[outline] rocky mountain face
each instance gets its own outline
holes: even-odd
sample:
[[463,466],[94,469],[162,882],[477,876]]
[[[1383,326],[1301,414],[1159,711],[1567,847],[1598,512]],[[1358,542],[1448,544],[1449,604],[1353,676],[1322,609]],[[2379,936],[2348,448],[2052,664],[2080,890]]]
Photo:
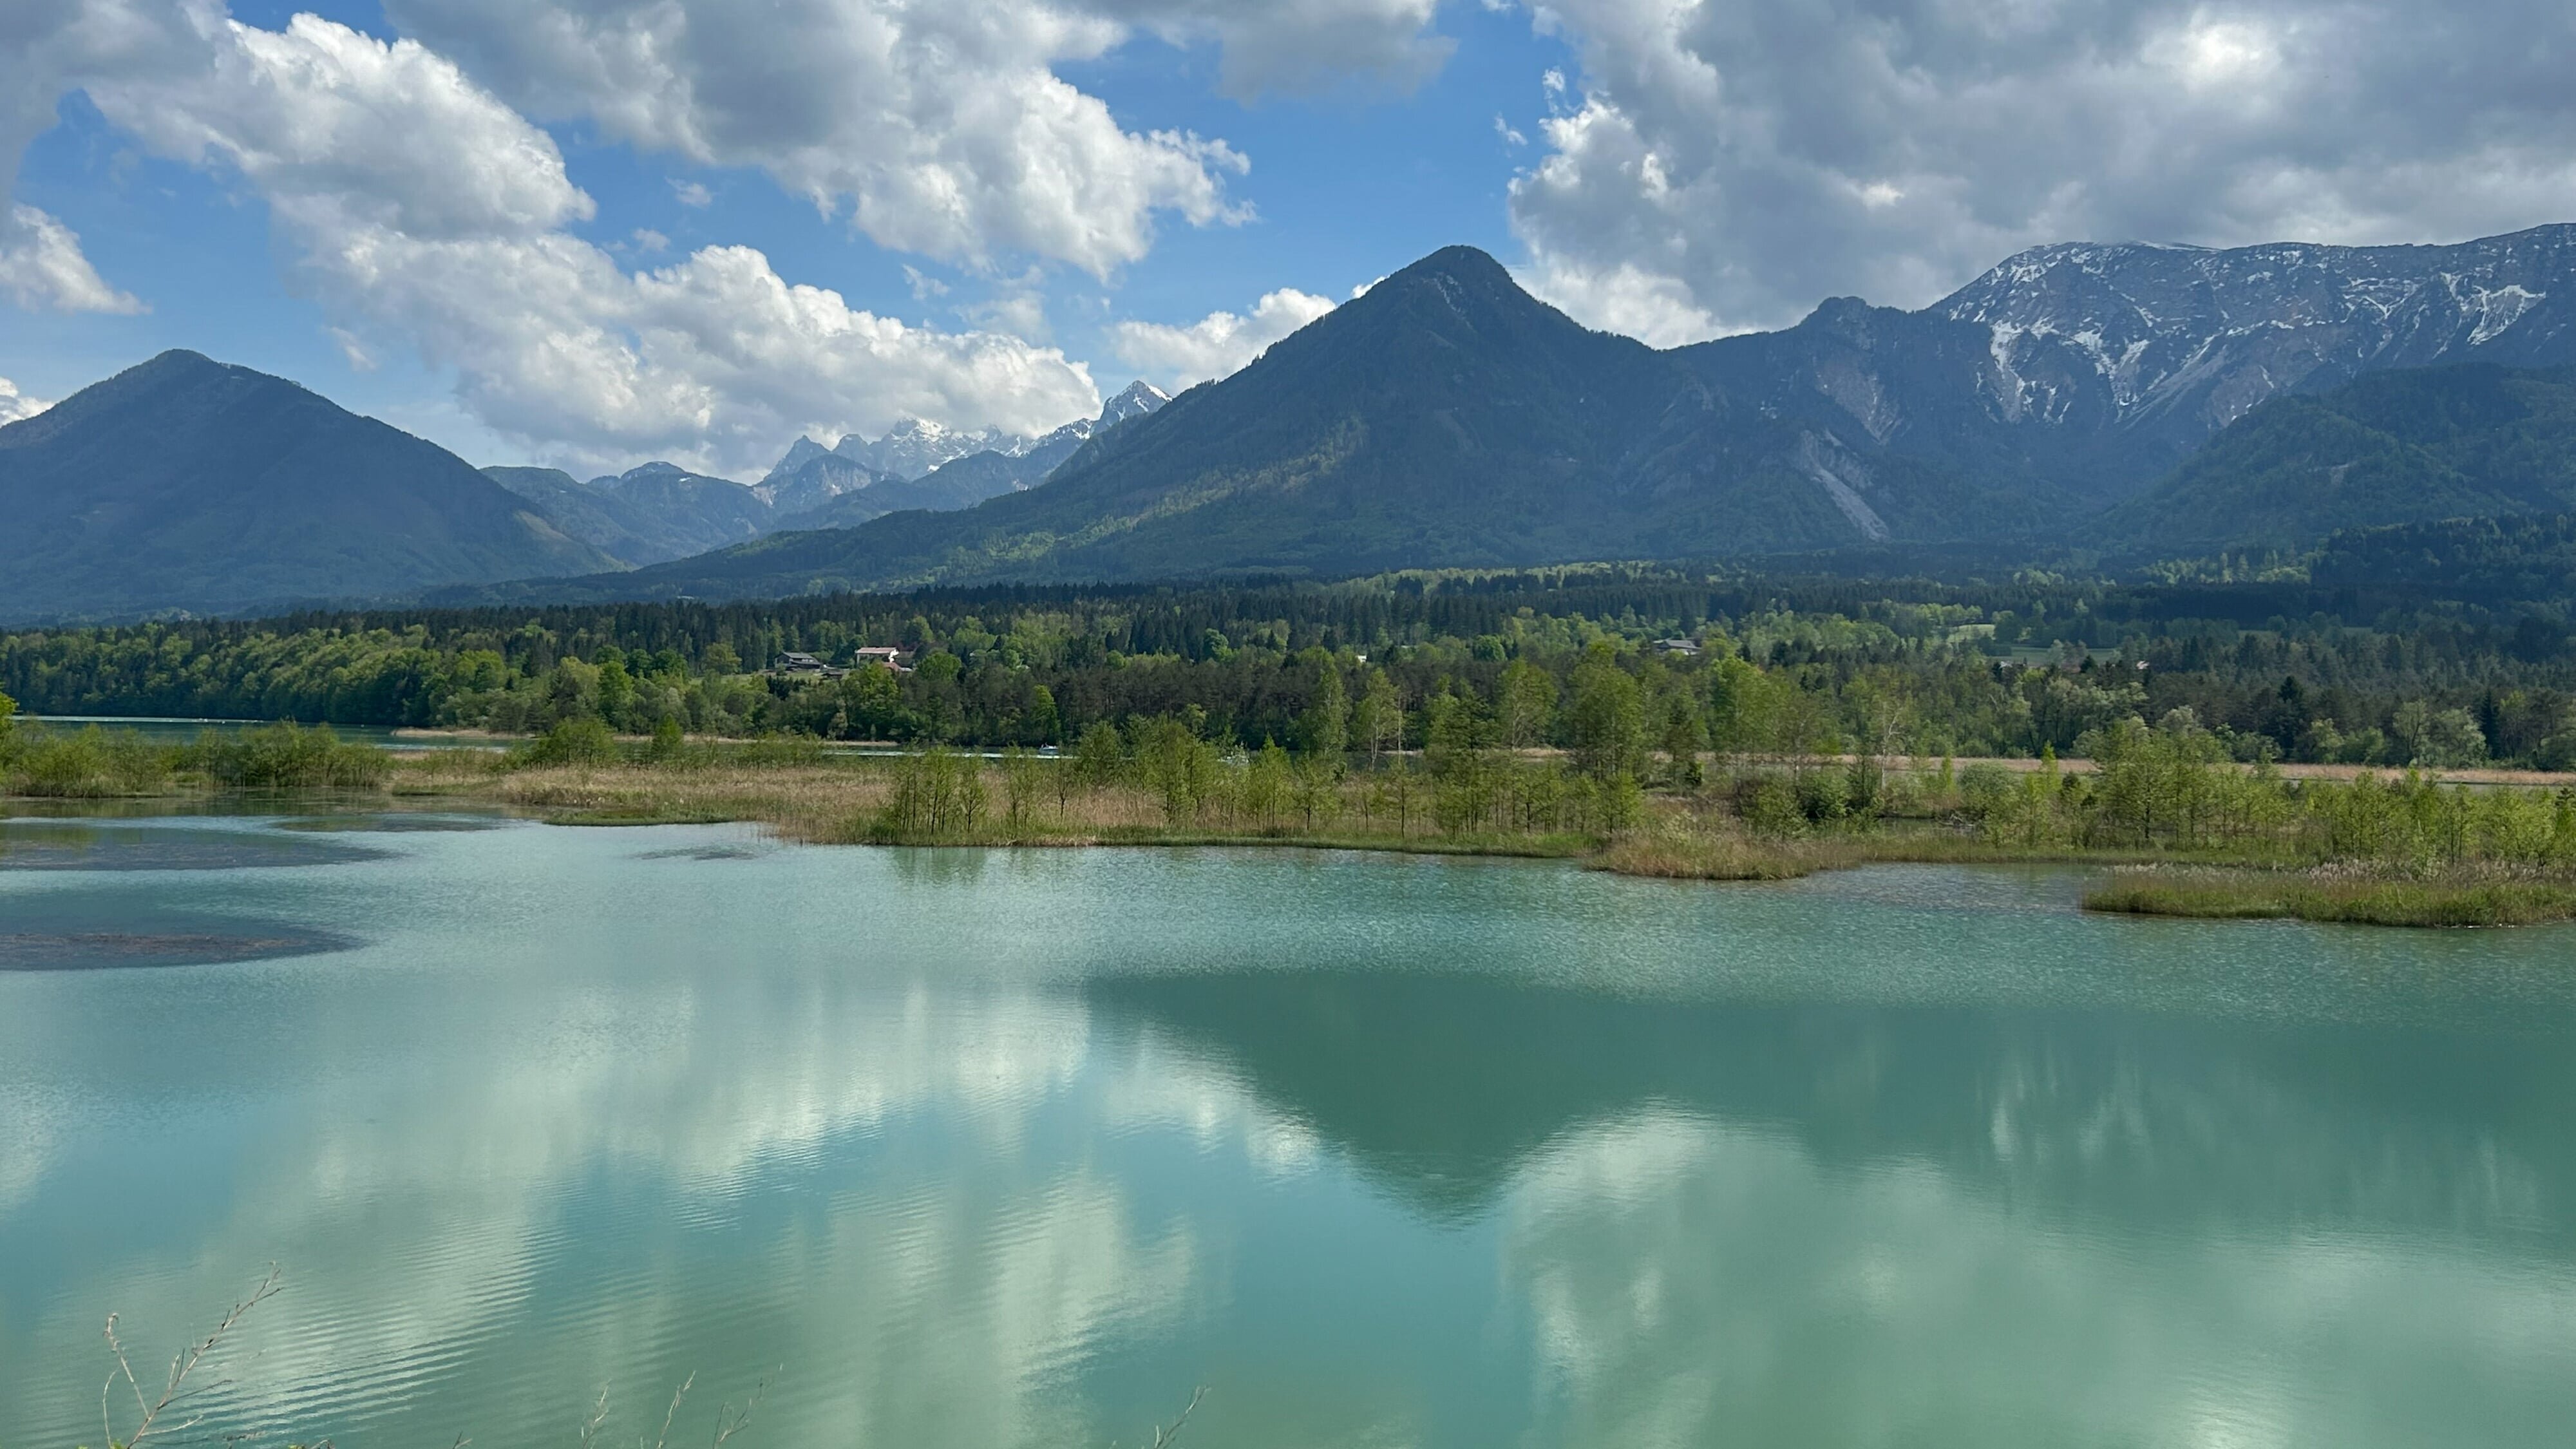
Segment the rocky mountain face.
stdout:
[[431,443],[349,412],[292,382],[174,350],[83,390],[48,411],[0,428],[0,621],[122,617],[166,611],[215,612],[614,567],[611,557],[567,535],[517,496]]
[[1975,381],[1986,414],[2000,424],[2065,428],[2132,439],[2167,465],[2264,401],[2285,392],[2320,392],[2370,372],[2470,361],[2525,367],[2576,361],[2576,226],[2559,225],[2451,246],[2342,247],[2286,244],[2219,250],[2146,245],[2045,247],[2016,256],[1930,309],[1945,321],[1983,330],[1990,360]]
[[779,519],[818,508],[841,496],[900,480],[799,438],[799,447],[813,450],[799,461],[796,448],[753,489]]
[[[1834,502],[1847,527],[1816,531],[1811,544],[1991,536],[2017,508],[2080,515],[2127,498],[2177,467],[2221,429],[2276,395],[2321,392],[2373,372],[2473,361],[2528,367],[2576,361],[2576,226],[2555,226],[2452,246],[2354,248],[2288,244],[2225,250],[2143,245],[2042,247],[2013,257],[1934,306],[1915,313],[1834,298],[1793,329],[1708,342],[1672,354],[1699,382],[1669,417],[1657,447],[1700,486],[1722,489],[1745,473],[1745,440],[1768,429],[1778,435],[1749,466],[1791,472]],[[1966,513],[1920,517],[1927,485],[1961,490]]]
[[952,430],[934,422],[916,418],[906,420],[873,442],[854,434],[843,437],[833,449],[835,454],[886,476],[907,481],[924,477],[946,463],[983,451],[1007,451],[1017,444],[1024,447],[1027,441],[994,427],[975,432]]

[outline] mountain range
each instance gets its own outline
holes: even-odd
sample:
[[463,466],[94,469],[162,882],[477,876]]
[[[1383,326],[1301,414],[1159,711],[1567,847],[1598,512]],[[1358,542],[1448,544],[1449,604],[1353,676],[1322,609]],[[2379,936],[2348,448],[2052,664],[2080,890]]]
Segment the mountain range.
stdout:
[[[1343,574],[1395,567],[1519,565],[1587,558],[1743,555],[1901,542],[1977,541],[2131,554],[2321,536],[2332,529],[2415,519],[2437,501],[2550,508],[2548,490],[2457,487],[2446,493],[2266,485],[2276,506],[2260,519],[2209,503],[2257,455],[2236,432],[2230,457],[2183,472],[2211,442],[2273,400],[2314,396],[2381,373],[2470,363],[2528,368],[2576,363],[2576,228],[2557,226],[2453,246],[2357,248],[2286,245],[2219,251],[2148,245],[2046,247],[2015,257],[1930,308],[1909,312],[1833,298],[1796,327],[1662,351],[1581,326],[1525,293],[1493,259],[1466,247],[1436,252],[1292,336],[1231,378],[1189,391],[1146,421],[1086,444],[1041,486],[945,514],[898,513],[850,530],[781,534],[617,579],[557,585],[566,594],[746,596],[1018,578],[1125,579],[1221,572]],[[2322,475],[2351,483],[2350,457],[2318,455]],[[2286,414],[2262,419],[2260,435],[2282,442]],[[2166,502],[2124,508],[2162,486]]]
[[[852,434],[830,449],[801,437],[759,483],[750,487],[657,461],[585,483],[556,468],[487,467],[485,475],[523,498],[562,531],[630,567],[681,559],[780,531],[850,527],[899,510],[959,510],[1000,494],[1034,486],[1098,431],[1160,408],[1169,398],[1139,381],[1109,402],[1097,418],[1079,419],[1035,440],[988,430],[970,435],[910,420],[874,442]],[[954,451],[968,441],[978,445],[971,453]]]
[[[1664,350],[1585,328],[1526,293],[1490,256],[1450,247],[1394,274],[1230,376],[1168,401],[1140,384],[1092,418],[1034,440],[908,423],[877,439],[800,440],[755,487],[656,463],[585,483],[550,469],[492,468],[462,492],[456,459],[277,380],[172,353],[0,432],[0,525],[31,539],[0,595],[12,616],[246,606],[278,598],[429,593],[447,599],[737,597],[1009,579],[1107,580],[1251,573],[1341,575],[1385,569],[1965,544],[2143,560],[2247,546],[2300,547],[2338,528],[2576,509],[2576,226],[2554,226],[2445,247],[2055,245],[2023,253],[1921,311],[1830,298],[1796,327]],[[198,388],[183,405],[135,378],[213,372],[239,394]],[[329,555],[290,498],[341,520]],[[434,454],[451,513],[417,503]]]

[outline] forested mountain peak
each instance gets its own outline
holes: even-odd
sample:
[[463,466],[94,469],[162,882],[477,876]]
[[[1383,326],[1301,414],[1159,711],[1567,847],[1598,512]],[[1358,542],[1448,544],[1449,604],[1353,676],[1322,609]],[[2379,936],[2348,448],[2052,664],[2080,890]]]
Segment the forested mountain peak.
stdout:
[[0,617],[28,619],[177,610],[227,609],[304,599],[356,596],[613,566],[610,556],[566,536],[514,494],[433,444],[353,413],[292,382],[185,351],[170,351],[73,395],[46,412],[0,429]]

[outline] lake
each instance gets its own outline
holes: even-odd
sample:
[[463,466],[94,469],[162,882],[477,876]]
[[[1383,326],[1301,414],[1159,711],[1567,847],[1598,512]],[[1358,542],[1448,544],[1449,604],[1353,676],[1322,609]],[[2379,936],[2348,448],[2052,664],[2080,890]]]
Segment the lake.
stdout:
[[209,1361],[204,1429],[372,1446],[575,1444],[605,1388],[604,1443],[651,1442],[676,1385],[695,1374],[670,1442],[709,1443],[719,1409],[771,1381],[738,1445],[1136,1446],[1205,1387],[1184,1446],[2520,1446],[2567,1441],[2576,1396],[2576,931],[2439,934],[2084,917],[2065,871],[1891,867],[1776,886],[1673,886],[1532,863],[1229,850],[910,851],[780,847],[745,828],[579,829],[466,817],[349,816],[0,824],[0,1445],[97,1444],[108,1313],[149,1375],[278,1263],[283,1285]]

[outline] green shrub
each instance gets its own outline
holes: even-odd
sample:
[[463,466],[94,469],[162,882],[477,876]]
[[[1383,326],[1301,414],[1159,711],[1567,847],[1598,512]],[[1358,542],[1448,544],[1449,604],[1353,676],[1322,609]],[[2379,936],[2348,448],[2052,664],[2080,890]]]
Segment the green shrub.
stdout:
[[1751,781],[1749,788],[1741,792],[1740,812],[1747,825],[1758,835],[1778,839],[1801,834],[1809,823],[1797,790],[1789,780],[1774,774],[1764,774]]
[[617,743],[607,725],[598,719],[584,716],[560,720],[542,735],[515,753],[517,763],[535,766],[560,765],[585,765],[607,763],[620,758]]
[[1987,762],[1978,762],[1965,767],[1957,775],[1957,790],[1963,812],[1980,818],[2007,801],[2016,792],[2012,774],[2002,766]]
[[983,820],[988,801],[980,761],[937,746],[904,759],[896,767],[895,787],[880,817],[877,835],[889,840],[933,840],[971,830]]
[[384,785],[394,765],[389,755],[379,748],[342,742],[328,726],[307,729],[288,722],[249,729],[227,736],[208,731],[181,754],[182,763],[217,784],[237,788],[370,788]]
[[95,725],[71,734],[30,727],[13,727],[0,737],[0,776],[8,793],[61,798],[88,798],[149,794],[168,787],[173,752],[153,745],[131,730],[109,732]]

